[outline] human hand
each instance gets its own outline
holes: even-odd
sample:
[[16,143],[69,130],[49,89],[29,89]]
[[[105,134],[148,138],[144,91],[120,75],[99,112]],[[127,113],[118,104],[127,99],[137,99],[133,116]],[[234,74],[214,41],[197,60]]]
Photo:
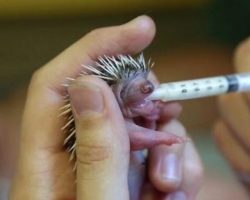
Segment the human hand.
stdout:
[[[147,17],[143,16],[121,26],[98,29],[90,33],[66,50],[53,60],[40,69],[34,74],[30,85],[22,123],[21,144],[17,169],[14,181],[10,195],[10,199],[88,199],[129,199],[128,182],[128,172],[130,155],[129,148],[129,139],[123,118],[112,92],[104,82],[93,77],[85,77],[78,80],[69,90],[75,112],[77,132],[77,171],[76,176],[72,169],[74,164],[69,162],[69,156],[62,147],[64,136],[61,132],[62,122],[58,117],[58,110],[63,104],[64,90],[61,86],[64,82],[66,77],[76,77],[79,73],[81,64],[90,64],[100,55],[132,54],[137,53],[146,47],[154,37],[155,31],[154,23]],[[163,146],[153,147],[149,154],[148,169],[150,181],[143,189],[144,199],[193,199],[200,184],[201,174],[201,165],[196,152],[191,142],[185,144],[171,147]],[[184,136],[185,131],[179,122],[173,119],[166,124],[163,121],[161,130],[170,131]],[[85,93],[89,96],[83,95],[83,102],[74,101],[75,97]],[[75,94],[80,89],[81,93]],[[143,171],[143,167],[137,171]],[[170,108],[166,106],[166,111]]]
[[[250,97],[249,93],[243,93],[241,94],[232,94],[219,97],[218,105],[221,118],[216,122],[215,128],[213,132],[216,143],[217,142],[218,146],[226,158],[234,169],[239,180],[243,182],[250,192],[250,134],[250,128],[249,124],[250,120]],[[241,44],[238,48],[235,54],[235,66],[237,72],[250,72],[250,38]]]

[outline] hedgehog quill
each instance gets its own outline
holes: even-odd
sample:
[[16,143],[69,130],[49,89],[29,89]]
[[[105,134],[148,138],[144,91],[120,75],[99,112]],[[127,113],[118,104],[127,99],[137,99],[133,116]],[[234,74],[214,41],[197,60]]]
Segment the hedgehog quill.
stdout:
[[[136,59],[129,55],[107,56],[99,57],[93,66],[89,66],[83,65],[83,70],[80,76],[91,75],[103,79],[111,88],[116,98],[126,123],[131,145],[131,150],[142,150],[161,144],[171,145],[177,143],[181,143],[185,141],[184,138],[176,136],[171,133],[163,133],[155,130],[157,121],[159,119],[161,106],[158,101],[148,100],[147,98],[154,90],[155,86],[149,79],[149,74],[153,64],[151,61],[146,62],[142,53]],[[61,114],[59,115],[65,117],[65,124],[62,129],[66,136],[64,143],[67,150],[71,155],[70,160],[75,160],[76,140],[76,132],[74,118],[71,107],[69,98],[67,95],[65,105],[60,110]],[[69,82],[73,83],[75,79],[69,78]]]

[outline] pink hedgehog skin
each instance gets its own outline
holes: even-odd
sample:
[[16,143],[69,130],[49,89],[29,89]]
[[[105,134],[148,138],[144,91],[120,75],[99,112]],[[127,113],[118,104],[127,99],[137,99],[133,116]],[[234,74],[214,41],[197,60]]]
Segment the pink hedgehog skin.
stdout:
[[[148,79],[148,75],[152,66],[150,61],[146,64],[142,53],[136,58],[132,58],[131,56],[121,55],[114,57],[102,56],[104,57],[99,57],[98,61],[92,66],[83,66],[85,70],[79,75],[92,75],[100,78],[107,82],[113,91],[124,117],[126,123],[131,145],[131,150],[141,150],[150,148],[156,145],[163,144],[170,145],[183,142],[185,139],[170,133],[162,132],[156,130],[156,125],[160,115],[161,103],[146,99],[154,91],[155,85]],[[71,154],[71,159],[75,159],[75,125],[69,98],[67,98],[67,103],[61,108],[61,115],[66,117],[66,123],[62,128],[66,135],[66,138],[64,144],[67,149]],[[69,79],[70,81],[74,81],[74,79]]]

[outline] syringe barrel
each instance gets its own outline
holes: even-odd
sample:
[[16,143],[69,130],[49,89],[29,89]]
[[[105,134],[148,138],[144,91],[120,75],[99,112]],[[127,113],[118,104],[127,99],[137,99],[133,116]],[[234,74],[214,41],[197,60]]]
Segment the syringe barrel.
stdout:
[[183,81],[160,84],[155,90],[148,98],[152,100],[171,101],[182,100],[199,98],[218,95],[230,92],[243,91],[250,91],[250,73],[246,73],[242,74],[238,74],[222,76],[212,77]]

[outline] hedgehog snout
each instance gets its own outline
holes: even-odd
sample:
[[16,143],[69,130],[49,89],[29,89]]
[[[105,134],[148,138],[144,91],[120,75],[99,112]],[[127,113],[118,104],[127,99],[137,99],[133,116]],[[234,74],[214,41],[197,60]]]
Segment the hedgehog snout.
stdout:
[[120,104],[122,110],[124,115],[125,116],[129,118],[137,117],[138,116],[143,116],[141,117],[152,115],[152,111],[156,109],[155,108],[154,103],[150,100],[146,100],[147,97],[153,92],[154,88],[154,86],[152,82],[143,77],[137,77],[123,85],[122,89],[120,92],[120,97],[122,104]]

